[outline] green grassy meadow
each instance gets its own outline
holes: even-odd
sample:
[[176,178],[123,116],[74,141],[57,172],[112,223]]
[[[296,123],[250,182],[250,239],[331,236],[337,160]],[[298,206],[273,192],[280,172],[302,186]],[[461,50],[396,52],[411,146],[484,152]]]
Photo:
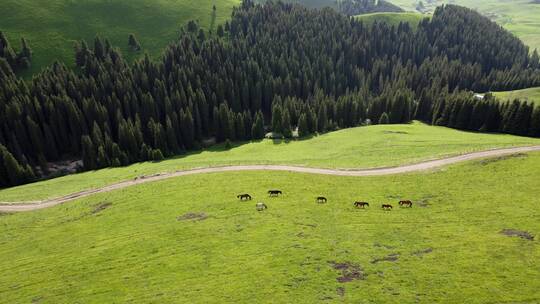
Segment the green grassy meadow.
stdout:
[[[427,1],[423,1],[424,5],[430,10],[442,4],[448,3],[465,6],[476,10],[498,23],[524,41],[532,50],[536,49],[540,50],[540,14],[540,4],[534,4],[532,0],[514,0],[510,1],[506,0],[435,0],[430,3]],[[409,11],[414,11],[418,2],[414,0],[392,0],[391,2]]]
[[77,174],[11,188],[0,190],[0,202],[31,201],[57,197],[86,189],[97,188],[117,182],[132,179],[138,176],[194,168],[225,165],[252,164],[287,164],[314,167],[349,169],[356,168],[368,168],[394,166],[413,163],[453,155],[494,148],[540,144],[540,139],[494,134],[463,132],[448,128],[430,126],[417,122],[411,124],[401,125],[380,125],[347,129],[329,133],[308,139],[288,142],[267,140],[238,145],[227,151],[222,145],[203,152],[197,152],[156,163],[152,162],[140,163],[120,168],[111,168]]
[[[430,172],[394,176],[358,178],[272,172],[245,172],[196,175],[140,185],[113,192],[101,194],[40,211],[0,216],[0,270],[0,303],[341,303],[535,303],[540,301],[539,237],[540,233],[537,192],[540,187],[540,152],[531,154],[465,163]],[[514,229],[534,235],[533,241],[500,233],[504,229]],[[354,209],[351,202],[362,199],[373,204],[367,211]],[[397,208],[398,199],[411,199],[416,203],[412,209]],[[243,191],[254,195],[254,201],[240,203],[235,196]],[[271,188],[283,189],[284,197],[268,198],[265,191]],[[259,201],[265,201],[270,209],[257,213],[254,204]],[[384,212],[379,207],[382,202],[392,202],[394,211]],[[329,198],[328,204],[316,204],[314,198],[323,194]]]
[[[33,51],[32,69],[24,72],[23,76],[30,76],[57,60],[62,61],[68,65],[74,66],[74,43],[82,39],[92,44],[96,35],[109,39],[113,45],[120,48],[124,56],[131,59],[143,56],[145,51],[154,57],[159,56],[168,44],[176,38],[180,29],[188,20],[199,20],[200,25],[208,29],[226,21],[230,16],[232,7],[239,4],[240,0],[199,0],[195,1],[183,0],[1,0],[0,11],[4,12],[0,22],[0,30],[4,31],[15,49],[20,49],[20,37],[26,37]],[[127,44],[129,33],[135,34],[143,48],[141,52],[130,51]],[[213,4],[217,9],[214,19],[212,12]]]
[[521,100],[525,100],[538,106],[540,106],[540,88],[531,88],[527,89],[510,91],[498,92],[492,92],[495,96],[504,101],[512,100],[517,99]]
[[429,15],[422,14],[413,12],[408,12],[396,13],[387,12],[383,13],[376,13],[360,15],[356,16],[357,19],[366,22],[367,24],[371,24],[376,21],[379,22],[384,22],[391,25],[397,26],[400,22],[404,22],[409,23],[412,27],[416,29],[418,25],[423,18],[429,17]]

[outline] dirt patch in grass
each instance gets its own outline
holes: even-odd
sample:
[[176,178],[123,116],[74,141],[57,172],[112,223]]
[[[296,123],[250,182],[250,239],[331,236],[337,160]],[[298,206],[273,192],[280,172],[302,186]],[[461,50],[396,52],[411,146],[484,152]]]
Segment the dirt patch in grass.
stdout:
[[515,153],[517,154],[513,154],[501,156],[493,158],[484,159],[477,162],[478,164],[484,166],[493,163],[510,159],[517,158],[526,158],[527,156],[527,154],[521,153]]
[[193,221],[201,221],[206,219],[209,217],[204,213],[187,213],[185,214],[177,217],[177,220],[180,221],[192,220]]
[[94,214],[96,214],[103,211],[112,206],[112,203],[108,202],[102,202],[98,204],[97,204],[91,213]]
[[336,279],[339,283],[343,283],[350,282],[354,280],[364,280],[366,276],[362,268],[358,265],[347,262],[338,263],[334,261],[327,262],[332,266],[332,268],[341,272],[341,276],[337,277]]
[[420,257],[426,254],[428,254],[432,252],[434,250],[431,248],[427,248],[425,249],[416,251],[412,253],[412,255],[419,256]]
[[394,262],[398,260],[399,258],[399,253],[393,253],[391,254],[390,254],[385,257],[380,258],[376,258],[371,261],[372,264],[376,264],[377,263],[386,261],[390,262]]
[[392,249],[396,248],[394,246],[386,245],[378,243],[374,243],[373,246],[376,247],[381,248]]
[[317,226],[316,224],[307,224],[298,222],[294,222],[295,225],[304,226],[314,228],[318,227]]
[[505,235],[508,236],[516,236],[521,238],[524,239],[532,241],[534,240],[534,236],[528,232],[526,231],[522,231],[514,229],[503,229],[500,233]]
[[344,297],[345,293],[345,288],[343,287],[338,287],[336,290],[337,295],[341,297]]

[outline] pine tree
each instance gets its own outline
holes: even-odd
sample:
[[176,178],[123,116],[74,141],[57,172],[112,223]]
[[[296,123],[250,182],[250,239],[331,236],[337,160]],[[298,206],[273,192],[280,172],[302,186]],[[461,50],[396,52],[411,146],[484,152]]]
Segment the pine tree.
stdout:
[[261,112],[257,112],[253,125],[251,133],[251,137],[256,140],[259,139],[263,139],[265,135],[264,132],[264,125],[263,116]]
[[82,144],[82,156],[84,167],[87,170],[92,170],[97,168],[97,158],[96,151],[93,144],[91,139],[90,136],[84,135],[81,140]]
[[129,34],[128,41],[128,45],[132,51],[139,51],[141,50],[141,46],[137,39],[136,38],[134,34]]
[[323,105],[319,107],[319,109],[317,117],[317,129],[319,133],[323,133],[326,132],[327,128],[328,120],[327,115],[327,111],[325,106]]
[[530,125],[529,136],[538,137],[540,137],[540,106],[537,106],[534,110],[534,111],[531,117]]
[[286,108],[283,112],[282,121],[282,128],[281,126],[282,133],[285,138],[292,138],[292,133],[291,120],[289,112]]
[[282,112],[281,105],[275,101],[274,100],[274,105],[272,109],[272,132],[276,133],[277,134],[283,134],[283,125]]
[[389,124],[389,118],[386,112],[383,112],[379,119],[378,124]]
[[300,137],[304,137],[308,135],[310,133],[307,120],[307,115],[303,113],[300,116],[298,124],[298,136]]

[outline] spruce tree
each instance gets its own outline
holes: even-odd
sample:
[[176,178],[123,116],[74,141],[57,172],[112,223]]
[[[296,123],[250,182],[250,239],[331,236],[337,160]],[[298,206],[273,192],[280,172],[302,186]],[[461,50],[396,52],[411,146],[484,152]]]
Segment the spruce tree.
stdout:
[[298,124],[298,135],[299,137],[303,137],[307,136],[310,132],[308,125],[307,119],[307,115],[303,113],[300,116]]
[[136,38],[134,34],[129,34],[128,41],[128,45],[132,51],[139,51],[141,50],[141,46],[137,39]]
[[263,139],[265,135],[264,132],[264,125],[263,116],[261,112],[257,112],[254,123],[253,124],[251,133],[252,139],[258,140],[259,139]]
[[389,124],[389,118],[386,112],[383,112],[379,119],[378,124]]

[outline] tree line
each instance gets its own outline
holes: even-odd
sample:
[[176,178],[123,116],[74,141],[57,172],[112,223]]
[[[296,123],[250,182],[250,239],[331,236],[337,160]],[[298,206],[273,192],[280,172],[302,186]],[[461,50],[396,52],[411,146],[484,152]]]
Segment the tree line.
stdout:
[[[431,19],[424,19],[415,32],[406,22],[394,27],[378,22],[368,25],[330,9],[312,10],[296,5],[277,2],[258,5],[246,0],[232,12],[231,20],[218,28],[216,34],[205,31],[195,22],[189,22],[159,60],[153,61],[148,56],[131,64],[125,62],[119,50],[98,36],[91,44],[81,41],[75,45],[76,71],[57,62],[36,76],[28,83],[16,77],[10,64],[0,57],[0,139],[3,170],[7,170],[7,161],[16,178],[1,178],[1,186],[20,184],[49,173],[47,163],[71,157],[82,158],[85,170],[124,165],[138,161],[157,160],[218,142],[260,139],[270,130],[290,138],[295,130],[300,136],[373,123],[405,123],[415,118],[431,123],[458,127],[465,126],[443,118],[448,104],[472,104],[473,100],[461,102],[466,91],[510,90],[540,85],[538,54],[529,55],[529,50],[521,41],[474,11],[451,5],[438,8]],[[490,126],[486,131],[514,132],[514,127]],[[457,106],[448,107],[448,111],[457,111]],[[467,123],[467,128],[478,125]]]
[[8,39],[4,33],[0,30],[0,58],[6,61],[10,66],[12,70],[28,69],[31,65],[32,55],[32,51],[29,46],[25,38],[21,38],[21,48],[18,53],[12,48]]

